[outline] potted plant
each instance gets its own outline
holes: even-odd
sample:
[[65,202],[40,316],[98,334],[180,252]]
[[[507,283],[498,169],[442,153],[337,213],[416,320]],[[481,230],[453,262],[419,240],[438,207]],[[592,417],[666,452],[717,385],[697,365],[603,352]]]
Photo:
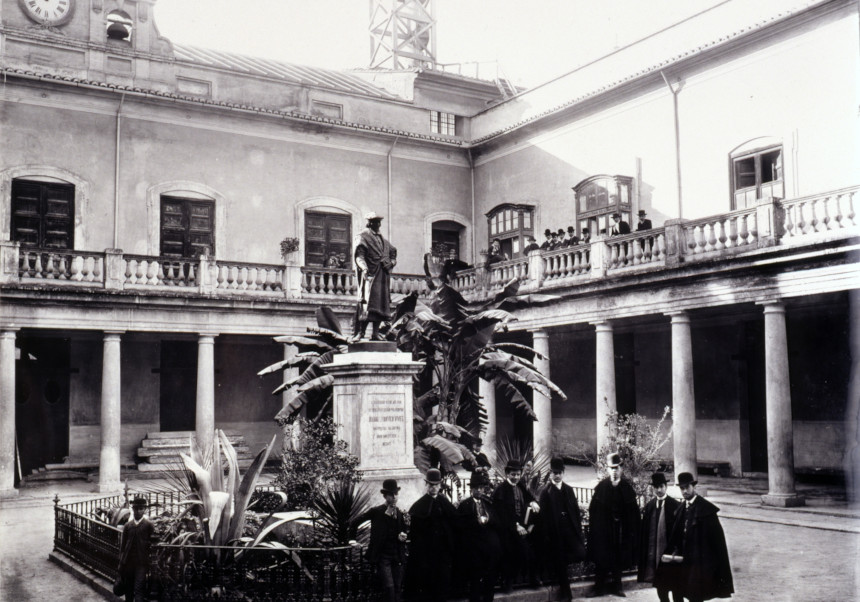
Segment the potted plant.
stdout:
[[292,261],[295,252],[299,250],[299,239],[296,237],[285,237],[280,243],[280,254],[285,263]]

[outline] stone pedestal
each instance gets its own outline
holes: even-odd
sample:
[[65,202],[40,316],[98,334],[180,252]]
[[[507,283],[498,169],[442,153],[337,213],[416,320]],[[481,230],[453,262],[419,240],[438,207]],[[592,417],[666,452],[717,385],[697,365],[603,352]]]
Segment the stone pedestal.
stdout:
[[359,469],[363,472],[363,481],[375,495],[379,490],[384,479],[395,478],[401,488],[399,506],[407,509],[424,491],[423,476],[414,465],[413,444],[413,377],[422,367],[422,363],[412,361],[410,355],[393,350],[393,344],[366,342],[351,346],[348,353],[334,356],[333,362],[324,366],[325,370],[334,377],[333,392],[333,418],[338,427],[339,437],[348,443],[350,452],[360,459]]

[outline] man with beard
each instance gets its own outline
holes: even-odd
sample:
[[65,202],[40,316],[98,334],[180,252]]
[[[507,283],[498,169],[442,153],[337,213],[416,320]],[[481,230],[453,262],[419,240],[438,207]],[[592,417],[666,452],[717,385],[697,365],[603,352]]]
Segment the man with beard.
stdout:
[[[635,491],[632,486],[626,479],[622,479],[622,459],[618,453],[610,453],[606,460],[608,476],[597,484],[589,508],[590,532],[588,547],[589,558],[595,563],[595,586],[589,597],[601,596],[609,593],[621,597],[627,597],[622,590],[621,577],[622,570],[635,564],[640,516]],[[608,589],[606,581],[610,572],[613,577]]]
[[[651,484],[655,497],[648,502],[644,509],[639,550],[638,573],[638,581],[656,584],[659,602],[669,602],[669,590],[665,583],[656,583],[655,576],[660,559],[666,549],[673,524],[675,512],[681,505],[678,501],[667,495],[667,481],[665,475],[659,471],[651,476]],[[680,594],[673,592],[673,596],[676,602],[680,602]]]
[[391,315],[390,298],[390,274],[396,264],[397,250],[380,233],[381,222],[383,218],[374,212],[366,214],[367,227],[360,235],[354,254],[354,258],[357,275],[359,299],[354,322],[354,339],[358,340],[365,337],[368,322],[372,324],[371,341],[383,340],[379,331],[380,323],[390,320]]
[[697,482],[691,473],[683,472],[678,475],[678,482],[684,501],[676,511],[667,549],[658,568],[655,585],[666,587],[681,594],[682,598],[675,597],[675,602],[685,598],[691,602],[699,602],[716,598],[729,598],[733,592],[733,582],[724,533],[717,515],[719,508],[696,493]]
[[540,507],[526,487],[520,481],[522,474],[522,466],[519,461],[509,460],[505,468],[505,480],[497,486],[493,494],[493,505],[499,519],[499,534],[502,546],[502,558],[501,565],[503,589],[507,592],[512,589],[512,580],[519,574],[525,574],[533,587],[540,585],[535,570],[534,555],[527,539],[530,532],[528,528],[527,511],[536,514],[540,511]]
[[495,583],[498,573],[498,565],[501,554],[501,547],[497,530],[497,518],[492,504],[488,498],[487,492],[490,486],[490,481],[484,472],[478,471],[472,473],[470,481],[471,496],[463,500],[457,508],[457,525],[460,538],[462,558],[462,568],[468,584],[470,602],[481,602],[493,600]]
[[543,553],[545,558],[555,575],[559,585],[561,600],[572,600],[568,572],[568,565],[585,559],[586,553],[582,529],[580,512],[576,496],[571,486],[563,482],[565,466],[562,458],[555,457],[550,460],[550,482],[541,491],[539,504],[542,510],[542,521],[540,527],[543,543]]
[[446,600],[451,581],[452,559],[455,549],[453,523],[457,511],[449,499],[441,494],[442,473],[437,469],[431,467],[425,475],[426,493],[413,504],[409,511],[411,520],[409,556],[407,575],[407,590],[410,594],[409,600],[434,602]]

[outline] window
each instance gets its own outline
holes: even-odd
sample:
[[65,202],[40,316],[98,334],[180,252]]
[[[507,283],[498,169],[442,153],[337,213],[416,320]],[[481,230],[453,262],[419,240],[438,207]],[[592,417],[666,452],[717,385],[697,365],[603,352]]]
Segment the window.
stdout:
[[160,255],[168,257],[197,258],[202,255],[211,255],[215,247],[215,226],[214,222],[215,208],[215,201],[161,196],[161,242]]
[[452,250],[456,259],[460,259],[460,232],[464,229],[462,225],[456,222],[448,220],[443,220],[432,223],[431,240],[431,248],[433,253],[449,257]]
[[331,213],[315,211],[305,211],[305,265],[318,267],[347,268],[351,267],[351,216],[346,214]]
[[783,175],[782,146],[777,146],[745,153],[731,157],[732,167],[732,209],[740,209],[753,206],[758,199],[769,197],[783,198]]
[[311,104],[311,113],[315,115],[326,117],[339,120],[343,118],[343,105],[313,100]]
[[525,236],[533,236],[533,217],[534,207],[530,205],[521,205],[505,204],[496,207],[487,214],[488,220],[488,235],[487,249],[491,246],[492,240],[497,238],[501,241],[502,252],[512,259],[522,256],[522,250],[527,245]]
[[583,228],[587,228],[592,236],[603,232],[608,232],[612,225],[611,214],[618,212],[624,222],[631,223],[631,214],[632,178],[627,176],[596,175],[586,179],[573,187],[575,196],[577,227],[577,235],[581,237]]
[[21,180],[12,180],[12,208],[11,231],[12,240],[20,242],[22,246],[55,249],[74,249],[74,186],[66,184]]
[[133,22],[130,17],[126,12],[119,10],[114,10],[108,14],[106,18],[107,24],[106,34],[108,39],[121,41],[130,42],[133,30]]
[[431,125],[431,132],[440,134],[453,136],[456,135],[456,125],[457,119],[454,114],[447,113],[436,111],[430,111]]

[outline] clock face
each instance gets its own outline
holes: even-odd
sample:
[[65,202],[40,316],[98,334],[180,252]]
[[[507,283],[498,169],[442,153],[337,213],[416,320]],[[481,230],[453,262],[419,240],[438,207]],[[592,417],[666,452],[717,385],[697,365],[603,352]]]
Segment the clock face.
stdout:
[[19,0],[19,4],[27,16],[37,23],[52,26],[60,25],[68,21],[74,12],[75,0]]

